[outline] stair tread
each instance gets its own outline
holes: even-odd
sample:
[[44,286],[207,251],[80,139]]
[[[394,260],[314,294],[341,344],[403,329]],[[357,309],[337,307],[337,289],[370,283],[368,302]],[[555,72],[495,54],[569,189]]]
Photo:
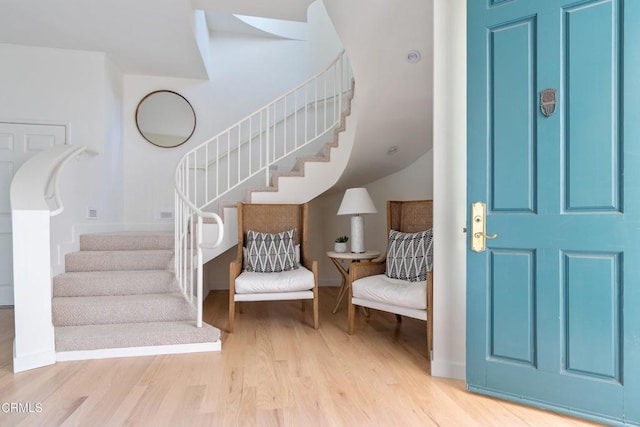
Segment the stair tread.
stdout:
[[131,277],[131,276],[138,277],[142,276],[147,277],[173,277],[173,272],[168,270],[107,270],[103,271],[91,271],[69,272],[60,273],[60,274],[54,277],[54,279],[58,277],[62,278],[67,277],[82,279],[103,278],[122,278],[126,276]]
[[168,270],[130,270],[126,271],[112,270],[104,271],[89,271],[69,272],[61,273],[53,278],[53,297],[124,295],[162,293],[175,292],[179,290],[173,272]]
[[172,292],[171,293],[120,295],[83,296],[73,296],[55,297],[51,300],[56,304],[75,304],[79,305],[121,303],[129,302],[133,303],[143,301],[157,301],[174,300],[183,302],[187,304],[181,292]]
[[216,328],[203,322],[203,328],[195,328],[195,321],[191,320],[184,321],[162,322],[128,323],[101,325],[88,325],[55,327],[56,351],[82,351],[113,348],[140,347],[147,346],[215,342],[220,339],[220,331]]
[[94,251],[82,251],[70,253],[65,256],[65,270],[68,272],[91,271],[128,270],[169,270],[173,268],[173,263],[174,251],[169,249],[153,249],[151,250],[116,250]]
[[108,324],[188,320],[196,317],[195,309],[186,301],[181,293],[175,293],[127,295],[85,296],[63,297],[53,297],[52,302],[52,318],[55,326],[73,326],[93,324]]
[[85,256],[94,255],[107,256],[111,254],[124,254],[136,256],[147,254],[173,254],[173,249],[139,249],[137,250],[84,250],[73,252],[67,255],[72,255]]
[[151,231],[147,232],[129,231],[85,234],[80,236],[80,250],[137,250],[160,249],[171,249],[174,244],[174,236],[173,232],[165,232]]

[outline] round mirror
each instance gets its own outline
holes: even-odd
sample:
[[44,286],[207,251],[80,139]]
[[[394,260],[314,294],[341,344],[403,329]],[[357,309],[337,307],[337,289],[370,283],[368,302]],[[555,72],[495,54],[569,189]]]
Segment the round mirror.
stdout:
[[175,92],[167,90],[159,90],[148,94],[139,103],[136,110],[136,124],[139,131],[145,139],[155,145],[162,147],[176,147],[186,142],[194,132],[196,123],[195,113],[190,103],[181,95]]

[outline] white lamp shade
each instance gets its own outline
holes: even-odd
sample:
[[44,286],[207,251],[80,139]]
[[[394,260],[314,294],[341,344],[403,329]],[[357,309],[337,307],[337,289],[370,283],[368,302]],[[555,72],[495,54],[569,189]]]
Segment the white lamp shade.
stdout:
[[349,215],[370,214],[377,213],[377,211],[370,196],[365,188],[351,188],[346,190],[341,204],[338,211],[337,215]]

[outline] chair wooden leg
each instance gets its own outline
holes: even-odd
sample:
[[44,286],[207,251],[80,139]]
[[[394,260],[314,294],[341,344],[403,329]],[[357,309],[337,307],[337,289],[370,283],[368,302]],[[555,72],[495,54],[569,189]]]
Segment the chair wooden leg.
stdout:
[[315,296],[313,300],[313,316],[314,328],[318,330],[319,324],[319,318],[318,314],[319,312],[319,308],[317,290],[316,291]]
[[397,314],[395,314],[396,320],[399,324],[402,320],[402,316]]
[[232,333],[234,329],[235,307],[235,303],[234,296],[231,292],[229,298],[229,303],[228,324],[228,333]]
[[349,295],[348,302],[348,333],[349,335],[353,335],[355,323],[355,314],[356,308],[352,301],[351,295],[350,297]]

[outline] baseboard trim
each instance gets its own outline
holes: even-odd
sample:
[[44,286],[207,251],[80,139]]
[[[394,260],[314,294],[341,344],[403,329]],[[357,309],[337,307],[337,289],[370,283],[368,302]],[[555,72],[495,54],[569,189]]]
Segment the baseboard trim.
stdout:
[[14,293],[12,284],[5,286],[0,286],[0,307],[14,307]]
[[55,352],[56,362],[98,359],[160,355],[189,353],[206,352],[217,352],[221,351],[221,339],[214,342],[151,346],[116,348],[81,351],[77,351]]
[[52,351],[47,351],[20,357],[16,357],[15,352],[15,341],[14,339],[13,350],[13,372],[17,373],[49,365],[55,364],[56,360],[56,354]]
[[464,380],[466,379],[466,365],[462,363],[458,363],[445,360],[432,360],[431,365],[431,375],[435,377],[449,378],[453,379]]

